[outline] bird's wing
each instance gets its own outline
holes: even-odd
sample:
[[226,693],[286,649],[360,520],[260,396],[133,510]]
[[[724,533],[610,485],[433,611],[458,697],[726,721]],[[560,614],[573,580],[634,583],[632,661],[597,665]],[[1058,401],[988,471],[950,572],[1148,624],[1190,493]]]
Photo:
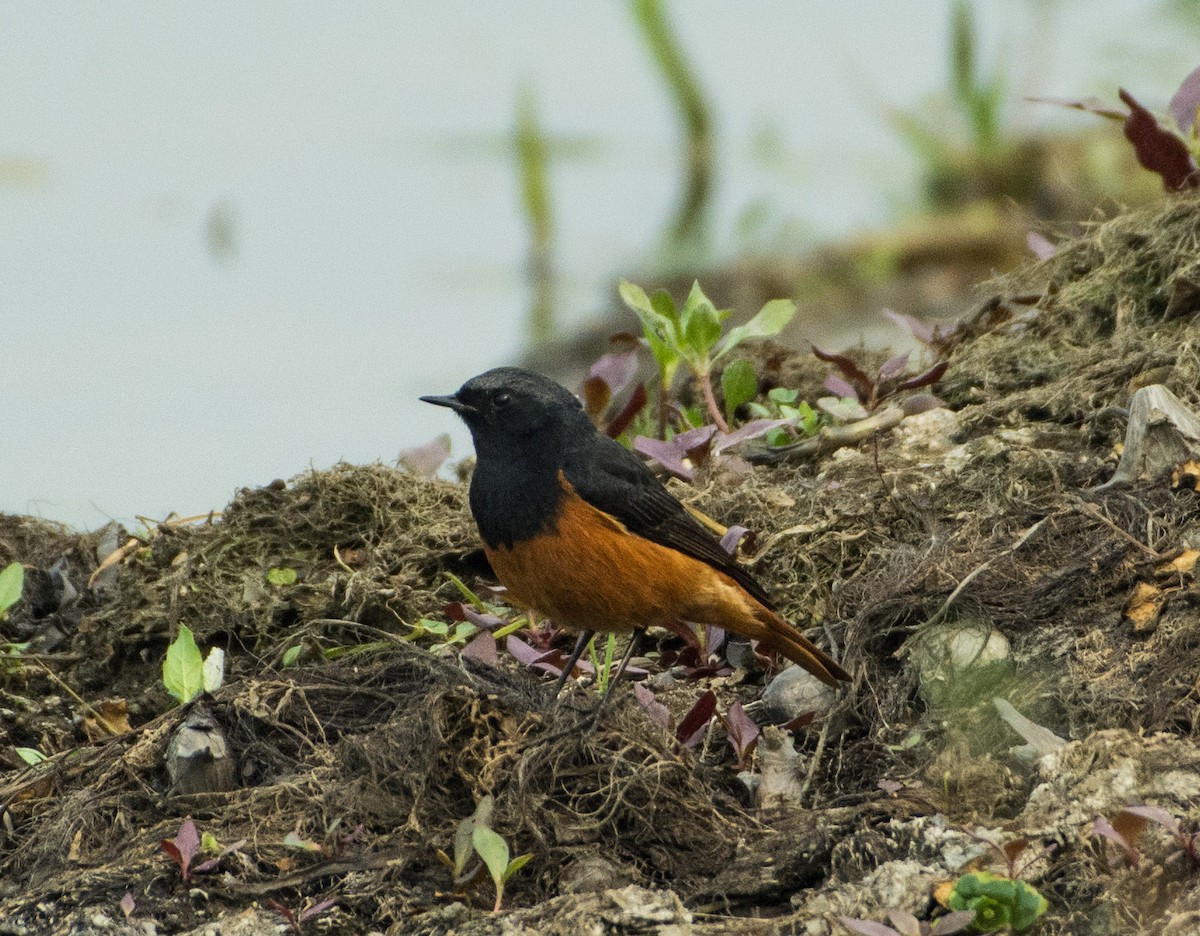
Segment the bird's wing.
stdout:
[[669,493],[649,468],[635,455],[607,436],[596,435],[583,445],[566,453],[563,468],[565,478],[583,499],[616,519],[630,532],[695,558],[728,575],[767,608],[774,610],[776,606],[756,580],[729,555],[714,536],[688,512],[678,500]]

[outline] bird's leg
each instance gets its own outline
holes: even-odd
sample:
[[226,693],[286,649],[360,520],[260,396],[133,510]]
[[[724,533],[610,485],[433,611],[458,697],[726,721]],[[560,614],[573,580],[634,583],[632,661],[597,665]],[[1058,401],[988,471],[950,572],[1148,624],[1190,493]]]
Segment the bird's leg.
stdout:
[[594,637],[595,632],[587,629],[580,634],[555,685],[551,698],[556,698],[562,689],[590,640]]

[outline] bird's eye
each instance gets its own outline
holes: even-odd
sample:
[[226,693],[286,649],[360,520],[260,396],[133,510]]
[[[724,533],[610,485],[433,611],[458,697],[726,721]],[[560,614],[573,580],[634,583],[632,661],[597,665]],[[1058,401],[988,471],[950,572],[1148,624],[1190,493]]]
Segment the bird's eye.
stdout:
[[500,409],[505,407],[511,403],[511,394],[506,391],[498,391],[492,398],[492,403],[495,408]]

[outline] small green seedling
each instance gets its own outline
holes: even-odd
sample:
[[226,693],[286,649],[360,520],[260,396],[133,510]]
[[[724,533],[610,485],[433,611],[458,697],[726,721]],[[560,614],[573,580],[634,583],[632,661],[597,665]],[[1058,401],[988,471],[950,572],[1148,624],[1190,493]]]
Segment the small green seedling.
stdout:
[[163,682],[169,694],[182,704],[187,704],[203,691],[214,692],[221,686],[224,673],[224,650],[213,648],[206,659],[202,657],[191,630],[185,625],[181,625],[179,634],[168,648],[163,667]]
[[[651,298],[641,287],[623,280],[619,288],[622,299],[639,317],[644,337],[658,364],[660,381],[659,394],[660,430],[665,429],[667,400],[679,366],[685,363],[693,374],[703,394],[708,414],[722,433],[729,433],[729,424],[716,402],[711,379],[713,365],[745,340],[777,335],[796,314],[796,305],[790,300],[779,299],[768,301],[753,318],[723,334],[723,323],[730,313],[726,310],[718,310],[703,292],[698,283],[694,283],[682,309],[677,308],[669,293],[659,290]],[[745,371],[734,376],[743,382],[739,388],[745,390]]]
[[976,915],[972,927],[978,932],[998,931],[1020,933],[1029,929],[1047,911],[1047,901],[1033,886],[1024,881],[984,871],[979,871],[964,875],[956,881],[948,899],[950,908],[957,911],[974,911]]
[[805,400],[799,398],[799,390],[777,386],[769,391],[765,403],[750,402],[748,407],[752,416],[757,419],[785,420],[789,425],[770,430],[765,437],[767,444],[773,446],[783,445],[793,441],[797,435],[802,438],[813,437],[827,420]]
[[[503,838],[490,827],[495,800],[489,795],[479,800],[474,814],[459,823],[455,835],[453,860],[441,849],[437,850],[438,859],[453,870],[455,886],[463,891],[477,882],[482,868],[486,867],[495,888],[495,901],[492,912],[499,912],[502,906],[504,886],[533,856],[528,853],[511,859],[508,845]],[[471,861],[477,855],[479,863]]]
[[596,648],[596,640],[595,636],[588,644],[589,657],[596,675],[596,689],[602,694],[606,693],[611,677],[617,639],[615,632],[607,634],[603,664],[600,662]]
[[4,620],[7,616],[10,608],[20,599],[23,591],[24,573],[22,564],[18,562],[13,562],[0,571],[0,620]]
[[35,766],[46,761],[47,757],[35,748],[23,747],[15,747],[14,749],[18,756],[27,764],[31,766]]

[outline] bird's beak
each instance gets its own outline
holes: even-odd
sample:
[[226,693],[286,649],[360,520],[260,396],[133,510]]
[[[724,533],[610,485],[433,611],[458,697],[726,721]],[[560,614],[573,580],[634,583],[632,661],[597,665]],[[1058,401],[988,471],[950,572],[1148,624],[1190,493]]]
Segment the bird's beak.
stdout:
[[421,401],[449,408],[460,414],[472,413],[475,412],[475,408],[468,405],[459,400],[455,395],[446,395],[444,396],[423,396],[419,398]]

